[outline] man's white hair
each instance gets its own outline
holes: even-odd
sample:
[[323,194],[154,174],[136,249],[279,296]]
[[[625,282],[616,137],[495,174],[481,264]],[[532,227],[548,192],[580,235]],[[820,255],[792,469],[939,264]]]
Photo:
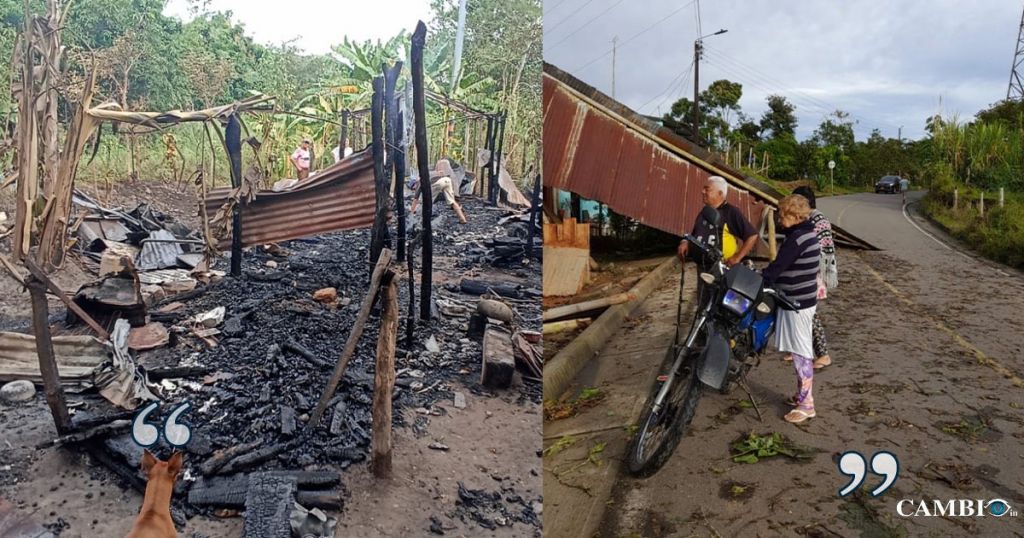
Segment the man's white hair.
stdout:
[[718,187],[723,196],[728,195],[728,182],[723,177],[719,176],[710,176],[707,181]]

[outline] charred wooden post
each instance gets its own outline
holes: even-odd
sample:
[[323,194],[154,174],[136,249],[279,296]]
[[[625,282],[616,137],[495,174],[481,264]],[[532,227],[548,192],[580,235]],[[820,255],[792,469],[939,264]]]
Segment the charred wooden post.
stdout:
[[321,397],[306,426],[306,430],[310,431],[316,427],[334,394],[363,331],[364,326],[376,297],[381,280],[392,259],[392,252],[385,248],[381,252],[372,273],[370,285],[367,294],[362,303],[356,319],[352,326],[344,348],[330,380]]
[[406,321],[406,334],[405,345],[407,348],[412,345],[414,338],[414,322],[416,318],[415,299],[414,256],[414,251],[411,245],[407,257],[408,267],[407,276],[409,294],[408,311]]
[[347,109],[343,109],[341,116],[341,125],[339,141],[339,157],[344,158],[345,149],[348,145],[350,111]]
[[429,320],[431,316],[432,270],[432,194],[428,156],[424,86],[423,58],[426,28],[421,20],[417,26],[412,38],[411,55],[411,64],[414,98],[414,112],[417,167],[419,174],[423,205],[422,222],[422,267],[420,301],[420,320]]
[[385,82],[384,101],[385,123],[385,137],[388,157],[385,164],[385,183],[389,184],[394,179],[394,197],[398,222],[396,251],[398,262],[404,261],[405,247],[403,243],[405,234],[404,225],[404,158],[402,175],[393,174],[398,168],[397,162],[398,154],[404,152],[398,143],[399,133],[397,101],[395,97],[397,80],[402,68],[402,62],[396,62],[395,66],[384,70]]
[[43,381],[46,399],[51,411],[58,435],[62,436],[71,432],[71,422],[64,395],[60,382],[58,368],[56,364],[48,318],[49,314],[44,283],[30,275],[27,280],[27,284],[31,297],[33,316],[33,329],[39,361],[41,376]]
[[526,256],[531,256],[534,252],[534,238],[537,234],[536,230],[541,224],[538,220],[538,214],[541,203],[541,174],[539,171],[534,179],[534,197],[530,198],[529,211],[529,233],[526,237]]
[[390,478],[392,471],[391,430],[392,426],[392,395],[396,378],[395,365],[395,357],[398,317],[397,286],[393,273],[389,271],[385,276],[382,286],[382,309],[375,370],[375,387],[372,414],[372,473],[379,478]]
[[383,77],[375,77],[373,81],[373,93],[371,111],[371,129],[376,199],[376,208],[374,221],[371,234],[370,257],[369,262],[371,267],[376,263],[385,244],[386,229],[387,193],[387,179],[384,168],[385,148],[382,129],[383,107],[383,89],[384,81]]
[[[230,171],[233,189],[238,189],[242,186],[241,163],[241,125],[237,114],[229,116],[225,134],[225,142],[230,163]],[[242,249],[241,205],[243,202],[241,196],[233,208],[232,225],[231,276],[236,277],[241,277]]]
[[506,113],[502,113],[499,120],[499,133],[497,136],[497,145],[494,169],[492,173],[494,184],[490,201],[492,205],[497,205],[500,192],[500,184],[499,180],[501,171],[502,161],[502,154],[504,147],[505,126],[506,120]]
[[487,119],[486,135],[484,141],[484,149],[489,152],[488,162],[480,169],[480,196],[489,198],[489,190],[491,169],[493,161],[493,149],[494,117],[489,115]]
[[[399,262],[405,261],[406,251],[406,237],[407,233],[406,225],[405,190],[406,162],[406,149],[407,145],[404,139],[404,134],[405,121],[403,112],[397,112],[396,117],[396,140],[397,144],[394,153],[394,161],[395,201],[397,213],[397,243],[396,248],[397,258]],[[393,105],[397,108],[397,102]]]

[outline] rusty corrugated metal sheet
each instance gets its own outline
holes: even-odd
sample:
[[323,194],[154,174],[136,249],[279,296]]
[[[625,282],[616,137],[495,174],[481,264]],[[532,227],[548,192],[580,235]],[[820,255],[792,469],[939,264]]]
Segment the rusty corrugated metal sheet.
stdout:
[[[766,207],[775,207],[782,194],[769,185],[729,167],[717,156],[703,149],[656,122],[637,113],[556,67],[545,63],[543,79],[544,145],[544,182],[546,186],[574,192],[586,198],[603,202],[617,212],[652,227],[678,235],[688,231],[702,206],[701,188],[710,175],[722,175],[731,185],[727,198],[729,203],[739,208],[755,227],[760,227]],[[833,230],[838,237],[862,248],[877,250],[874,246],[833,224]]]
[[[604,202],[613,210],[654,228],[678,235],[688,231],[702,206],[701,189],[708,176],[720,174],[699,161],[704,160],[675,146],[661,136],[660,127],[550,65],[546,65],[544,79],[544,176],[546,185],[574,192],[586,198]],[[762,194],[753,195],[738,185],[734,178],[727,178],[733,186],[728,195],[728,201],[739,208],[756,228],[760,225],[766,201],[775,202]],[[600,97],[600,103],[589,98]]]
[[[63,335],[52,337],[55,358],[61,381],[67,383],[89,378],[95,368],[108,357],[103,344],[97,339],[90,336],[77,336]],[[42,381],[34,336],[20,333],[0,332],[0,383],[20,379],[27,379],[34,382]]]
[[[242,246],[251,246],[311,236],[341,230],[368,228],[373,224],[376,201],[372,154],[368,149],[351,156],[321,171],[292,190],[280,192],[259,191],[253,201],[242,208]],[[207,201],[207,214],[212,218],[228,198],[230,188],[218,188],[209,193]],[[220,249],[230,249],[230,236],[219,240]]]

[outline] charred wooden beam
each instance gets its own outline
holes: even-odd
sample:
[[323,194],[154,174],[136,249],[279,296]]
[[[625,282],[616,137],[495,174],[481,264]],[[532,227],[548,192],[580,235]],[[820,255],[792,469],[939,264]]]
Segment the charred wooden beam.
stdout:
[[502,163],[502,153],[504,148],[505,126],[507,118],[507,112],[503,112],[499,119],[499,132],[497,142],[497,156],[496,154],[494,169],[492,173],[494,185],[490,201],[491,205],[497,205],[500,192],[500,185],[499,181]]
[[212,475],[237,456],[241,454],[247,453],[259,447],[263,443],[260,441],[236,445],[220,450],[216,452],[200,466],[200,472],[204,475]]
[[416,143],[417,167],[419,173],[423,204],[422,221],[422,266],[420,300],[420,321],[429,320],[431,315],[433,248],[432,239],[432,194],[428,156],[426,118],[424,94],[424,75],[423,58],[425,43],[426,28],[423,22],[419,21],[412,38],[411,53],[411,64],[414,98],[415,139]]
[[384,81],[383,77],[375,77],[372,84],[373,92],[371,111],[371,131],[376,200],[375,205],[376,209],[371,234],[370,254],[369,263],[371,267],[377,262],[381,251],[385,248],[387,193],[384,161],[386,149],[384,144],[382,127],[383,107],[383,89]]
[[[229,116],[225,134],[225,143],[230,163],[231,180],[233,188],[238,189],[242,186],[241,163],[241,125],[237,114],[233,114]],[[242,234],[241,211],[242,197],[240,197],[238,203],[234,204],[232,219],[232,237],[231,276],[236,277],[241,277],[242,247]]]
[[131,425],[131,420],[116,420],[111,422],[65,435],[37,444],[36,448],[41,449],[75,443],[79,443],[99,437],[105,437],[117,433],[122,433],[128,431]]

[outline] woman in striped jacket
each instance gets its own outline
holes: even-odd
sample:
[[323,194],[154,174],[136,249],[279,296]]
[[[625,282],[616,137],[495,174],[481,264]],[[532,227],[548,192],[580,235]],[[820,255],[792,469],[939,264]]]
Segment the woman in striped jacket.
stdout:
[[779,351],[791,354],[798,378],[798,391],[791,401],[795,408],[783,418],[789,422],[799,423],[816,416],[812,394],[814,349],[813,344],[813,320],[815,313],[818,287],[817,280],[821,250],[814,226],[809,220],[811,209],[807,199],[798,195],[791,195],[780,200],[778,205],[781,224],[786,238],[779,250],[775,260],[761,272],[767,285],[774,288],[789,299],[799,303],[799,310],[787,310],[780,307],[777,311],[775,335],[775,344]]

